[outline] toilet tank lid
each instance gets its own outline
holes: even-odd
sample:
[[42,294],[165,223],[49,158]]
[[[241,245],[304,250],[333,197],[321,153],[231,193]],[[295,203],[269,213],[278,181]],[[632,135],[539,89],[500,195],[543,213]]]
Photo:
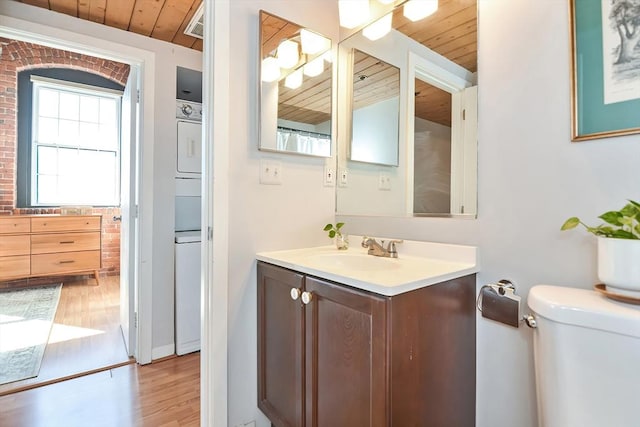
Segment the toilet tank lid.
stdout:
[[640,338],[640,307],[610,300],[603,295],[591,290],[545,285],[536,285],[528,292],[528,306],[538,315],[557,322],[612,332]]

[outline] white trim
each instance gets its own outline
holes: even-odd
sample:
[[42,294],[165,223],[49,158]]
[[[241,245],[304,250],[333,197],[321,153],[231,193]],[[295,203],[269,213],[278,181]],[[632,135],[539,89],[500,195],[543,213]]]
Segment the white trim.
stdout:
[[91,52],[90,55],[131,64],[139,69],[140,84],[139,88],[141,96],[140,103],[141,118],[140,137],[141,142],[139,167],[140,187],[148,191],[141,191],[138,237],[140,248],[137,304],[138,314],[138,344],[135,356],[138,362],[142,364],[150,363],[152,359],[152,260],[153,238],[153,190],[154,109],[155,101],[153,88],[155,84],[155,54],[149,51],[85,35],[80,36],[76,33],[42,24],[2,15],[7,10],[27,8],[18,3],[4,2],[0,6],[0,36],[16,40],[21,40],[79,53]]
[[51,87],[57,89],[82,93],[91,93],[92,95],[105,97],[109,96],[113,98],[121,98],[124,92],[121,90],[112,89],[104,87],[96,86],[70,81],[63,80],[41,76],[35,75],[31,75],[30,78],[31,82],[40,86]]
[[[228,281],[229,185],[229,103],[230,23],[230,6],[228,1],[205,2],[203,89],[203,188],[202,290],[201,411],[201,426],[206,427],[226,427],[228,423],[228,376],[227,369],[228,347]],[[207,230],[212,230],[211,241]]]
[[174,343],[162,346],[153,348],[151,352],[152,358],[152,360],[155,360],[163,358],[174,355],[175,353],[175,346]]

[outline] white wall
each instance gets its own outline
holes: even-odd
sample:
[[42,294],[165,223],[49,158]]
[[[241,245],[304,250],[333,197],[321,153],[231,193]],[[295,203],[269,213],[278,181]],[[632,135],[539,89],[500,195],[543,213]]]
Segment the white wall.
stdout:
[[[637,199],[640,195],[637,164],[640,157],[640,135],[576,143],[570,143],[570,71],[569,22],[567,2],[560,0],[480,0],[479,37],[479,205],[477,220],[341,217],[353,233],[445,242],[476,244],[480,247],[481,270],[478,276],[478,285],[504,278],[511,278],[517,284],[517,293],[525,297],[532,286],[540,282],[589,289],[596,283],[595,264],[595,238],[580,232],[560,232],[559,228],[566,218],[575,215],[595,224],[597,215],[607,210],[620,208],[628,198]],[[524,326],[516,329],[478,317],[477,330],[477,393],[477,427],[536,427],[536,401],[534,389],[531,330]]]
[[[154,114],[147,117],[144,131],[153,135],[153,159],[143,161],[144,165],[153,169],[153,183],[149,182],[141,191],[141,197],[152,202],[152,218],[145,218],[146,224],[153,224],[148,233],[143,233],[144,243],[150,247],[149,257],[142,260],[144,269],[150,272],[152,291],[152,351],[154,358],[173,354],[174,340],[173,283],[174,197],[175,143],[176,133],[175,108],[176,65],[197,70],[202,70],[202,56],[200,52],[117,29],[12,1],[2,1],[0,5],[0,25],[16,25],[12,20],[3,17],[16,18],[27,22],[19,28],[26,32],[37,32],[45,37],[81,44],[94,39],[96,52],[114,51],[114,43],[133,47],[147,52],[154,60],[153,74],[144,76],[145,99],[153,99],[153,105],[145,107]],[[124,56],[131,56],[136,54],[128,51],[115,51]]]
[[[249,0],[230,2],[231,41],[230,50],[231,101],[228,109],[231,113],[229,141],[216,142],[229,144],[229,218],[228,321],[228,390],[229,410],[228,425],[233,426],[256,419],[259,426],[269,426],[268,422],[257,408],[256,264],[255,252],[300,247],[330,243],[322,229],[327,222],[333,221],[335,208],[333,187],[323,187],[323,170],[325,159],[264,152],[258,152],[258,111],[257,104],[259,89],[258,13],[261,9],[319,32],[337,41],[337,3],[333,0]],[[259,162],[261,158],[277,159],[282,165],[282,185],[259,185]]]

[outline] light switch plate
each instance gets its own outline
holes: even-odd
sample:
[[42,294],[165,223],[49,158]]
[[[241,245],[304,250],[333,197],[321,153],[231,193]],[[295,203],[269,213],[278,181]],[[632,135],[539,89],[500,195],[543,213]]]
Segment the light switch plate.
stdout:
[[325,165],[324,170],[324,186],[328,187],[332,187],[334,185],[335,181],[335,170],[331,166]]
[[260,159],[260,183],[268,185],[282,185],[282,167],[281,162],[272,160],[264,159]]
[[339,172],[338,182],[340,187],[347,187],[348,183],[348,170],[346,169],[341,169]]

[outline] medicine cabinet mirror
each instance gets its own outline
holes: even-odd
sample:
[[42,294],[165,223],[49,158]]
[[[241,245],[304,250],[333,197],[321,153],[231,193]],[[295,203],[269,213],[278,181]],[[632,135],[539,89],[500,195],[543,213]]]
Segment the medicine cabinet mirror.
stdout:
[[260,141],[259,146],[260,150],[324,157],[331,157],[332,68],[331,40],[316,32],[264,11],[260,11]]
[[[415,22],[404,16],[404,1],[390,11],[392,28],[386,35],[373,40],[364,35],[372,27],[381,25],[379,20],[341,41],[338,47],[338,93],[342,94],[338,103],[338,123],[337,160],[338,164],[337,213],[343,215],[477,217],[477,0],[449,0],[440,2],[439,7],[433,14]],[[365,95],[373,98],[380,95],[381,89],[372,85],[367,87],[367,75],[361,81],[358,72],[363,59],[388,64],[398,70],[398,78],[388,78],[385,88],[398,87],[398,108],[382,115],[388,120],[397,113],[399,117],[398,129],[391,138],[390,132],[384,136],[385,144],[397,152],[397,161],[368,160],[361,155],[354,157],[355,142],[362,152],[375,151],[375,147],[359,142],[363,130],[377,129],[382,120],[378,114],[364,115],[359,113],[359,98]]]

